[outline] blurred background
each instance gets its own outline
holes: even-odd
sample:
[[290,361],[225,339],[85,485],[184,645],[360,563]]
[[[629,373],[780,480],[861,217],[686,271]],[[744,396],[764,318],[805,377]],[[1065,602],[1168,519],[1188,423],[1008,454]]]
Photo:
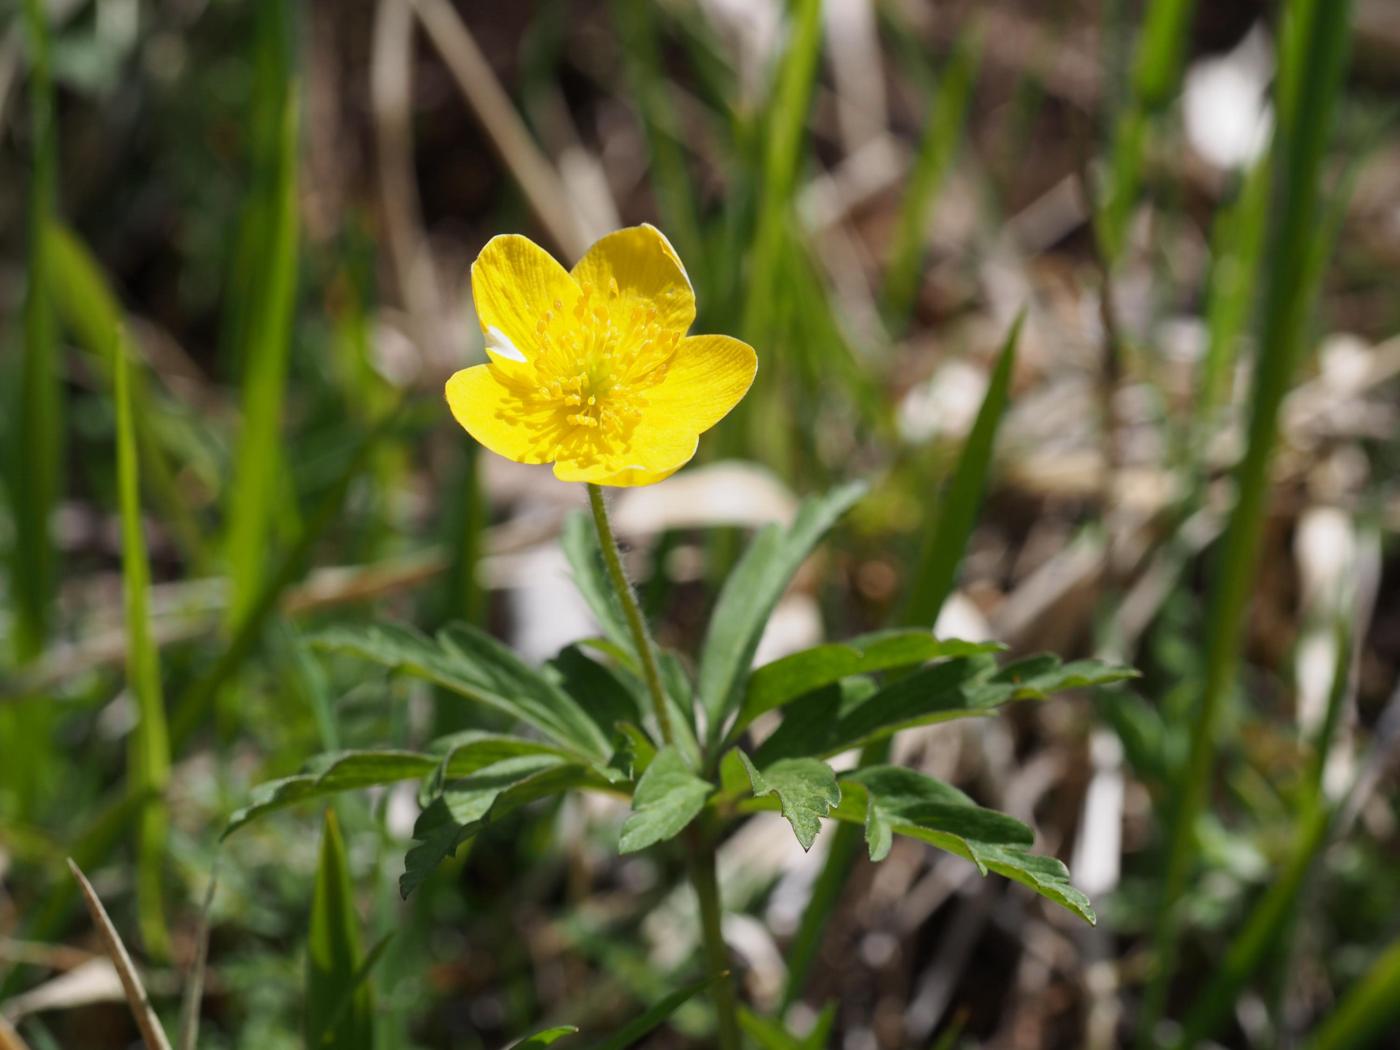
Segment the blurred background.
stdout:
[[[938,633],[1134,663],[1139,682],[899,737],[895,755],[1028,822],[1098,907],[1094,929],[956,858],[901,840],[885,863],[829,861],[830,833],[804,855],[781,820],[756,818],[724,843],[720,867],[745,1000],[801,1033],[833,1003],[832,1048],[1125,1046],[1156,995],[1166,1034],[1230,1047],[1400,1045],[1392,1004],[1400,999],[1400,485],[1400,3],[1353,0],[1348,64],[1322,151],[1314,220],[1293,241],[1269,171],[1284,3],[1174,0],[573,0],[10,0],[0,14],[0,546],[8,551],[0,611],[0,1010],[35,1048],[132,1046],[137,1036],[61,859],[83,863],[147,973],[155,1004],[172,1017],[196,954],[216,855],[201,1046],[267,1050],[301,1045],[302,965],[321,811],[311,805],[262,821],[219,848],[219,830],[253,787],[335,747],[405,746],[487,722],[424,685],[327,658],[303,644],[315,627],[393,616],[430,631],[455,618],[483,624],[536,661],[596,629],[568,580],[557,529],[583,490],[478,451],[444,410],[443,380],[483,356],[466,271],[494,233],[525,232],[569,264],[606,230],[655,222],[684,258],[700,302],[696,331],[739,334],[759,350],[759,383],[675,479],[620,495],[615,515],[659,636],[692,654],[719,580],[752,526],[791,515],[797,497],[861,476],[874,486],[779,605],[759,658],[888,624],[918,588],[926,534],[1015,317],[1025,315],[983,506]],[[665,855],[617,858],[618,803],[571,800],[503,821],[403,903],[395,886],[415,812],[411,788],[338,800],[366,944],[391,934],[371,973],[379,1048],[493,1048],[553,1021],[614,1028],[696,972],[682,869]],[[1184,779],[1209,659],[1207,615],[1252,393],[1266,382],[1282,399],[1248,615],[1219,712],[1171,966],[1150,966],[1169,820]],[[151,742],[151,692],[128,687],[113,367],[120,328],[133,355],[130,396],[166,742]],[[1298,368],[1255,369],[1280,244],[1306,250]],[[696,999],[645,1046],[711,1046],[709,1008]],[[142,878],[162,888],[163,914],[137,908]]]

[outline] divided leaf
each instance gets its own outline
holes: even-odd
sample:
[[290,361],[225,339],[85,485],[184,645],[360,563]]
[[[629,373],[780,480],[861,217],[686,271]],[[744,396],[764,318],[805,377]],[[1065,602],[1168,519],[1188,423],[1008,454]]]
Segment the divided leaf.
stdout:
[[762,767],[783,758],[809,756],[825,757],[883,738],[907,727],[987,714],[1002,703],[1027,699],[1042,699],[1055,692],[1082,687],[1109,684],[1136,677],[1136,671],[1088,660],[1063,664],[1056,655],[1045,654],[1013,662],[1000,669],[988,655],[961,657],[933,664],[877,689],[854,687],[862,679],[845,679],[836,687],[820,689],[801,700],[800,709],[791,709],[778,729],[759,748],[755,759]]
[[740,757],[747,771],[755,798],[771,794],[778,796],[783,817],[789,821],[804,852],[810,849],[821,827],[821,821],[841,800],[842,794],[834,773],[826,763],[814,758],[783,759],[760,772],[746,754],[739,750]]
[[521,660],[513,651],[480,630],[463,624],[449,626],[433,640],[405,626],[381,624],[346,628],[332,628],[312,638],[313,644],[322,649],[348,652],[393,670],[423,678],[475,701],[496,708],[533,727],[590,760],[607,760],[609,735],[561,687]]
[[673,838],[701,812],[713,786],[695,774],[675,746],[667,746],[658,752],[638,782],[633,797],[633,811],[623,825],[619,845],[620,853],[631,853]]
[[882,860],[889,852],[892,834],[897,833],[918,839],[974,862],[983,875],[992,871],[1025,885],[1091,923],[1097,921],[1089,900],[1070,883],[1068,870],[1058,859],[1033,854],[1026,848],[1033,842],[1032,830],[1010,816],[979,806],[953,786],[902,767],[874,766],[852,772],[841,779],[845,794],[841,806],[831,814],[838,819],[865,824],[867,842],[872,860]]
[[751,664],[764,627],[795,572],[821,537],[867,490],[862,482],[841,486],[824,496],[804,503],[789,529],[769,524],[758,532],[721,589],[701,651],[698,696],[709,720],[710,739],[718,741],[728,714],[739,704],[741,683]]
[[250,803],[232,814],[221,836],[226,838],[254,819],[305,800],[363,788],[423,777],[433,772],[440,760],[435,756],[406,751],[385,750],[381,751],[348,751],[323,754],[310,762],[303,773],[260,784],[253,789]]
[[549,756],[522,756],[490,766],[449,786],[421,812],[414,826],[413,837],[417,843],[405,854],[405,870],[400,877],[400,894],[405,898],[412,894],[441,862],[452,856],[463,843],[475,836],[486,823],[499,819],[530,802],[576,788],[584,787],[606,790],[609,784],[595,773],[576,765],[542,761]]
[[847,642],[824,644],[789,655],[758,668],[749,677],[744,702],[729,736],[734,737],[761,714],[780,707],[799,697],[844,678],[902,667],[916,666],[933,660],[995,652],[1005,648],[997,643],[982,643],[937,639],[925,630],[891,630],[859,636]]

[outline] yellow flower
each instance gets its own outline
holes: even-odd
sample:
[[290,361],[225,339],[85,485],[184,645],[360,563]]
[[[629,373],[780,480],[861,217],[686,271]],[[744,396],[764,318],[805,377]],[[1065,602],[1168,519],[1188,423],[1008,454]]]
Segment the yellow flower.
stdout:
[[646,485],[671,475],[695,455],[699,435],[720,421],[748,391],[758,367],[754,349],[726,335],[686,336],[695,315],[694,292],[679,257],[665,237],[650,224],[622,229],[599,239],[569,273],[530,239],[515,234],[494,237],[472,265],[473,294],[490,362],[457,372],[447,381],[446,396],[455,419],[483,446],[513,461],[533,464],[552,463],[558,479],[616,486]]

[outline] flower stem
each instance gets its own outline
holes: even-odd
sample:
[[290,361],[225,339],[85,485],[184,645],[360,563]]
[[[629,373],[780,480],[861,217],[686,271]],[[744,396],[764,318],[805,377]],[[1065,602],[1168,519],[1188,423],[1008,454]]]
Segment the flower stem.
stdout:
[[698,901],[702,938],[709,973],[716,979],[711,992],[718,1020],[717,1044],[720,1050],[740,1050],[742,1045],[738,1019],[737,1004],[732,980],[728,975],[729,959],[722,932],[722,910],[713,840],[699,825],[693,825],[688,829],[688,870]]
[[628,622],[642,667],[643,675],[653,703],[654,713],[664,742],[671,745],[673,738],[668,708],[661,682],[654,648],[632,586],[626,575],[612,528],[601,487],[590,483],[587,487],[591,507],[607,570]]
[[[688,870],[697,898],[707,969],[716,979],[711,989],[718,1019],[718,1050],[742,1050],[734,987],[728,976],[729,960],[722,933],[722,908],[716,868],[714,839],[697,824],[692,824],[686,835]],[[673,741],[669,711],[659,674],[655,650],[631,584],[626,575],[600,486],[588,483],[589,500],[609,576],[626,617],[654,706],[655,714],[664,742],[670,745]]]

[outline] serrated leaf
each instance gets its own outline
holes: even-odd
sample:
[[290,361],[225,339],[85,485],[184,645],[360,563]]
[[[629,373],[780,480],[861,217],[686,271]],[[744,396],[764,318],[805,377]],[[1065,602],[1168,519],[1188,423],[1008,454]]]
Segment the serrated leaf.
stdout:
[[953,786],[904,768],[873,765],[841,777],[844,794],[842,804],[830,814],[838,820],[865,824],[871,859],[879,860],[888,854],[893,833],[915,838],[974,862],[983,875],[994,872],[1021,883],[1093,924],[1096,914],[1087,898],[1070,883],[1068,869],[1057,859],[1033,854],[1026,848],[1034,839],[1030,829],[1010,816],[979,806]]
[[931,665],[864,695],[851,687],[821,689],[790,706],[782,724],[759,748],[755,759],[762,768],[783,758],[809,756],[824,757],[887,737],[904,728],[987,714],[1003,703],[1026,699],[1043,699],[1054,692],[1122,681],[1136,676],[1136,671],[1087,660],[1064,664],[1055,656],[1047,654],[1013,662],[998,670],[994,659],[985,655],[958,658]]
[[619,845],[620,853],[631,853],[672,838],[691,822],[702,809],[713,785],[697,776],[674,746],[666,746],[659,751],[638,782],[633,797],[633,811],[623,825]]
[[821,820],[841,799],[841,791],[833,771],[825,763],[813,758],[784,759],[760,771],[741,750],[738,754],[746,769],[755,798],[771,794],[778,796],[783,817],[789,821],[803,850],[809,850],[821,828]]
[[250,803],[232,814],[222,834],[223,839],[254,819],[300,802],[337,793],[427,776],[439,765],[440,758],[415,752],[386,750],[333,752],[315,758],[301,774],[264,783],[253,789]]
[[356,911],[344,845],[333,810],[327,810],[308,930],[305,1023],[306,1046],[312,1050],[370,1050],[373,1045],[373,1025],[370,987],[361,980],[354,988],[348,1008],[345,1004],[345,990],[353,986],[362,960]]
[[843,643],[824,644],[789,655],[758,668],[749,676],[744,702],[730,735],[734,736],[761,714],[780,707],[799,697],[846,677],[923,664],[933,660],[995,652],[1004,647],[996,643],[980,643],[938,639],[924,630],[894,630],[864,635]]
[[532,1035],[521,1041],[512,1045],[508,1050],[540,1050],[551,1045],[561,1038],[577,1033],[579,1029],[575,1026],[565,1025],[551,1028]]
[[529,802],[591,783],[592,779],[583,767],[565,764],[552,755],[520,755],[494,764],[452,783],[420,812],[413,826],[414,845],[404,855],[404,872],[399,877],[399,893],[406,899],[444,861],[491,820],[497,820]]
[[754,657],[765,624],[792,577],[820,538],[867,490],[863,483],[852,483],[836,489],[822,497],[804,502],[790,528],[769,525],[759,531],[722,587],[702,648],[697,696],[708,717],[711,740],[719,740],[729,713],[739,704],[741,685]]
[[508,648],[476,628],[460,624],[447,627],[433,640],[405,626],[380,624],[329,629],[311,638],[312,645],[325,650],[348,652],[395,671],[421,677],[476,702],[494,707],[538,729],[559,744],[575,750],[592,761],[607,758],[608,737],[571,696],[542,673],[530,667]]

